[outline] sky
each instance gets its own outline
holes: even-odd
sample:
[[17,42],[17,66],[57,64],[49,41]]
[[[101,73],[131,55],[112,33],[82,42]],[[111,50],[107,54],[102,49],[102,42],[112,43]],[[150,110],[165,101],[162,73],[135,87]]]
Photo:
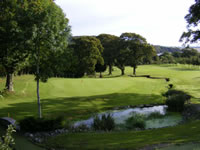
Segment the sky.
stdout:
[[112,34],[118,36],[125,32],[130,32],[139,34],[146,38],[148,43],[155,45],[170,46],[182,46],[183,43],[179,42],[180,37],[184,31],[188,31],[186,29],[187,24],[184,18],[186,14],[188,14],[189,7],[194,4],[194,0],[56,0],[56,4],[61,7],[69,20],[69,25],[71,26],[72,34],[73,36],[90,35],[98,35],[102,33]]

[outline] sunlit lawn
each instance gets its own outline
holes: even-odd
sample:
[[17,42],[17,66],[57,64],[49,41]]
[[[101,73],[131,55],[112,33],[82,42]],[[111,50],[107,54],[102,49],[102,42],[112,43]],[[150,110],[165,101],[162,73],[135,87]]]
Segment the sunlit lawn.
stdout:
[[[57,78],[50,78],[47,83],[41,83],[40,90],[40,94],[41,98],[43,115],[46,117],[55,117],[61,115],[72,121],[83,119],[89,117],[95,113],[100,112],[120,106],[147,104],[160,104],[164,103],[163,92],[167,91],[168,84],[173,84],[176,89],[184,90],[193,96],[192,103],[200,103],[200,71],[199,67],[184,65],[144,65],[137,68],[137,75],[150,75],[153,77],[159,77],[170,78],[170,82],[167,82],[163,79],[150,79],[142,77],[129,77],[132,73],[132,68],[126,67],[125,76],[120,76],[120,70],[114,67],[113,76],[108,76],[106,71],[104,74],[104,78],[98,78],[98,73],[95,78],[87,78],[87,77],[75,79]],[[117,149],[124,148],[131,149],[164,142],[183,142],[198,141],[200,137],[198,136],[200,132],[199,122],[192,122],[194,123],[174,127],[154,130],[125,132],[105,133],[91,133],[69,134],[57,137],[58,138],[47,141],[49,146],[54,145],[54,147],[61,145],[66,148],[79,149]],[[8,116],[8,115],[18,120],[31,115],[37,116],[36,83],[33,76],[29,75],[24,76],[18,76],[14,77],[14,84],[15,92],[0,99],[0,117]],[[0,90],[4,89],[5,79],[0,79]]]
[[[93,113],[103,111],[119,106],[162,103],[164,99],[161,94],[166,91],[169,83],[174,84],[175,88],[183,90],[195,97],[191,100],[195,103],[199,103],[200,92],[199,88],[200,82],[200,73],[199,69],[180,65],[181,66],[161,65],[147,65],[145,66],[139,66],[137,70],[137,75],[150,75],[154,77],[169,77],[171,82],[167,82],[163,79],[149,79],[142,77],[133,78],[128,76],[132,74],[132,68],[128,67],[126,69],[126,75],[122,77],[120,76],[120,69],[115,68],[111,77],[105,73],[104,78],[100,79],[97,74],[97,78],[77,78],[79,79],[53,78],[49,79],[47,83],[41,83],[40,90],[43,114],[45,116],[55,116],[62,115],[75,120],[87,117]],[[1,103],[0,108],[0,117],[6,116],[10,116],[18,120],[26,116],[34,115],[37,116],[36,84],[32,75],[26,75],[28,76],[14,77],[14,84],[15,92],[10,95],[0,99]],[[4,89],[5,79],[0,79],[0,89]]]

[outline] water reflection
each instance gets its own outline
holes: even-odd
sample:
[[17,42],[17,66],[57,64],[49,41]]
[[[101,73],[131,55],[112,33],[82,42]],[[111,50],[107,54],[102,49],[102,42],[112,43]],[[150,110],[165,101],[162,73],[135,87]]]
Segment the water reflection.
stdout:
[[[146,120],[146,129],[151,128],[158,128],[162,127],[171,126],[178,124],[182,119],[181,115],[180,114],[178,115],[166,115],[167,112],[167,106],[165,105],[161,105],[159,106],[148,107],[140,108],[129,108],[121,110],[116,110],[110,111],[103,113],[98,114],[99,118],[100,117],[104,114],[111,114],[111,115],[114,119],[116,124],[124,124],[126,120],[132,116],[134,114],[132,113],[142,114],[147,116],[151,114],[152,113],[157,112],[161,114],[161,115],[165,115],[167,116],[166,117],[155,119]],[[94,117],[92,117],[86,120],[79,121],[74,124],[75,127],[79,126],[83,124],[87,125],[90,128],[93,123]]]

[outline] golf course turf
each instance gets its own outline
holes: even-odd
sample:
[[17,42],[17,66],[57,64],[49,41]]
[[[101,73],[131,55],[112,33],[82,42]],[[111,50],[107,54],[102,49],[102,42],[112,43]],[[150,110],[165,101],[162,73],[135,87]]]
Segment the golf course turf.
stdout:
[[[191,100],[192,103],[196,104],[200,103],[200,87],[200,71],[199,67],[187,65],[145,65],[137,67],[137,75],[149,75],[153,77],[157,77],[170,78],[169,83],[164,79],[151,79],[143,77],[129,77],[132,73],[132,68],[126,67],[125,76],[120,76],[120,70],[115,67],[113,73],[110,77],[106,71],[104,74],[104,78],[98,78],[98,73],[95,78],[89,78],[87,77],[75,79],[69,78],[50,78],[47,83],[40,83],[40,95],[41,99],[43,116],[48,118],[60,116],[64,116],[69,121],[73,121],[85,119],[98,112],[102,112],[108,110],[121,106],[148,104],[164,104],[164,97],[161,95],[168,90],[169,84],[173,84],[174,88],[185,91],[193,96]],[[142,131],[125,131],[106,133],[108,132],[93,133],[72,133],[58,136],[58,137],[51,138],[45,143],[47,147],[60,147],[68,149],[135,149],[155,144],[164,143],[198,142],[200,138],[200,121],[192,121],[184,124],[172,127]],[[32,75],[14,76],[14,86],[15,92],[4,95],[0,99],[1,103],[0,108],[0,117],[10,116],[18,121],[28,116],[37,116],[36,83]],[[0,80],[0,90],[3,90],[5,82],[5,78]]]

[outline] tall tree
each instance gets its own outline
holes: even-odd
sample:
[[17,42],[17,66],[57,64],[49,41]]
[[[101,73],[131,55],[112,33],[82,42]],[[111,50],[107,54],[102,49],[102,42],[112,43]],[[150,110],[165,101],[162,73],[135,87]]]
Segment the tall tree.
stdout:
[[105,64],[109,66],[109,75],[113,74],[112,73],[112,69],[117,56],[117,52],[119,45],[119,37],[115,36],[116,35],[105,34],[101,34],[96,37],[101,41],[101,43],[104,49],[103,54],[102,53],[104,60]]
[[117,56],[116,59],[115,64],[121,71],[121,75],[125,75],[125,65],[126,65],[128,61],[127,62],[129,53],[130,52],[126,49],[119,49],[121,48],[117,49],[120,51],[117,52]]
[[37,83],[37,92],[38,108],[38,112],[40,119],[42,116],[39,89],[39,83],[40,79],[43,81],[47,81],[47,80],[52,69],[52,62],[51,64],[55,52],[58,51],[62,51],[67,45],[67,40],[69,35],[69,31],[68,20],[65,16],[61,8],[60,8],[51,0],[29,0],[28,10],[30,18],[29,19],[30,23],[32,26],[32,30],[31,32],[33,33],[32,40],[32,56],[35,58],[36,70],[35,74]]
[[132,68],[133,66],[133,74],[136,75],[136,69],[139,64],[142,63],[143,59],[146,58],[148,60],[152,59],[152,57],[156,54],[155,49],[154,47],[148,44],[145,38],[138,34],[132,33],[122,33],[120,37],[122,41],[123,49],[127,49],[128,53],[129,53],[128,58],[128,63]]
[[95,66],[97,63],[98,61],[101,65],[102,64],[104,63],[103,58],[101,55],[102,51],[103,53],[103,48],[101,44],[100,40],[97,39],[97,38],[89,36],[82,36],[78,37],[74,37],[70,46],[70,47],[74,49],[74,53],[78,59],[78,66],[76,76],[82,77],[85,74],[83,73],[92,74],[95,72]]
[[97,64],[95,66],[95,71],[100,73],[100,76],[98,77],[102,78],[103,77],[102,72],[106,71],[107,66],[105,65],[107,64],[98,63],[97,61]]
[[186,15],[185,18],[188,24],[187,27],[188,31],[183,33],[180,39],[180,41],[184,41],[185,44],[191,42],[191,43],[198,42],[199,42],[200,38],[200,33],[199,26],[198,26],[200,22],[200,0],[195,0],[195,4],[192,5],[189,10],[189,14]]
[[14,91],[13,85],[13,81],[12,77],[14,72],[21,62],[23,62],[28,55],[29,45],[31,37],[32,36],[30,32],[31,28],[28,21],[27,14],[28,2],[25,0],[19,1],[21,0],[1,0],[0,3],[0,51],[1,49],[0,58],[0,64],[4,67],[6,74],[6,84],[5,86],[8,91]]

